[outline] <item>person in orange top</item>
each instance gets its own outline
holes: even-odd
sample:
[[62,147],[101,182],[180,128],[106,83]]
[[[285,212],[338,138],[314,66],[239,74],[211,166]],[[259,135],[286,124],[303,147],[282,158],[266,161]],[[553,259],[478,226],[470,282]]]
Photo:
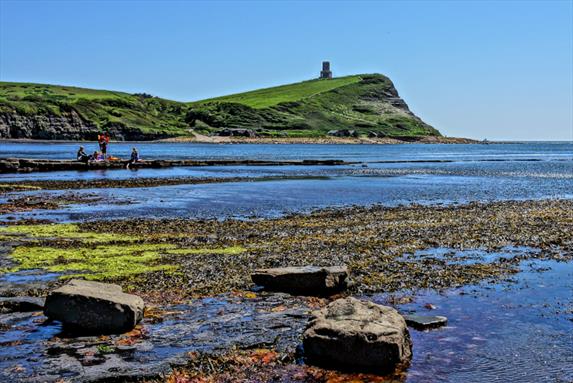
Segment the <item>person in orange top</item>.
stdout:
[[109,134],[110,133],[106,132],[99,135],[98,136],[98,142],[104,161],[107,157],[107,148],[110,138]]

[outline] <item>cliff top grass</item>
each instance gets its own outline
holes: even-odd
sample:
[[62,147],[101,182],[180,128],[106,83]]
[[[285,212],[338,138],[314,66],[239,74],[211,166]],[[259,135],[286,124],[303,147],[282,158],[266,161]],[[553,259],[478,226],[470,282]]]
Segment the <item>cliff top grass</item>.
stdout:
[[330,79],[318,79],[262,89],[224,96],[194,102],[190,105],[202,104],[212,102],[229,102],[242,104],[257,109],[278,105],[280,103],[298,101],[310,97],[347,85],[361,81],[361,75],[355,75]]
[[70,101],[76,101],[82,99],[120,99],[132,96],[128,93],[104,90],[100,90],[76,87],[44,84],[9,82],[0,82],[0,100],[8,100],[16,98],[33,97],[49,97],[69,100]]

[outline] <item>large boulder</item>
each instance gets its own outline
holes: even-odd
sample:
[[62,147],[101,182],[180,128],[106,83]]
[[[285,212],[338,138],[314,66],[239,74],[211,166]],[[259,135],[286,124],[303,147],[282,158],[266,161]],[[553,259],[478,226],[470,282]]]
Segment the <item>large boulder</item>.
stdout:
[[403,317],[393,308],[351,298],[338,299],[319,311],[313,312],[313,317],[303,336],[303,344],[305,357],[309,363],[338,369],[365,372],[385,373],[393,371],[398,365],[407,365],[412,355],[412,345],[409,332]]
[[140,297],[122,292],[122,288],[118,285],[80,280],[71,280],[69,283],[51,292],[46,299],[44,310],[45,315],[51,319],[61,321],[65,327],[76,332],[109,334],[130,331],[143,318],[144,302]]
[[321,267],[315,266],[306,266],[302,267],[287,267],[255,270],[251,276],[252,280],[256,285],[263,286],[266,290],[273,291],[284,292],[297,295],[330,295],[343,290],[347,287],[348,269],[344,266]]

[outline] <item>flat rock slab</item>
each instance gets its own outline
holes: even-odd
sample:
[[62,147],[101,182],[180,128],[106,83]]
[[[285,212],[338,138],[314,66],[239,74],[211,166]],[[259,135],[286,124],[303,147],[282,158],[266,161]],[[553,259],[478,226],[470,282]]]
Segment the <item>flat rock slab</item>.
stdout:
[[307,362],[329,368],[366,372],[385,373],[393,371],[398,365],[406,365],[412,357],[412,344],[409,332],[404,319],[395,309],[370,302],[361,301],[354,298],[337,299],[322,310],[313,312],[314,319],[310,323],[303,336],[304,352]]
[[296,295],[318,295],[316,296],[329,295],[342,291],[347,287],[348,279],[348,270],[346,266],[319,267],[317,266],[306,266],[302,267],[287,267],[255,270],[251,277],[253,282],[257,285],[264,287],[265,290],[289,293]]
[[44,313],[48,318],[62,322],[65,327],[78,333],[99,333],[104,334],[121,333],[132,330],[143,317],[144,303],[140,297],[122,292],[122,288],[118,285],[78,280],[71,280],[69,283],[51,292],[45,301]]
[[[0,173],[43,171],[86,170],[117,169],[125,168],[127,160],[91,162],[87,163],[71,160],[33,159],[9,158],[0,159]],[[129,166],[135,168],[161,168],[183,166],[215,166],[238,165],[256,165],[265,166],[272,165],[276,166],[289,165],[337,165],[352,164],[355,162],[347,162],[335,159],[292,161],[242,160],[164,160],[152,159],[150,160],[142,160]],[[73,151],[70,156],[75,154]]]
[[407,325],[419,330],[431,329],[443,326],[447,324],[447,318],[443,316],[432,316],[410,315],[404,315],[404,319],[406,320]]
[[28,312],[32,312],[43,311],[45,299],[36,297],[0,297],[0,313]]

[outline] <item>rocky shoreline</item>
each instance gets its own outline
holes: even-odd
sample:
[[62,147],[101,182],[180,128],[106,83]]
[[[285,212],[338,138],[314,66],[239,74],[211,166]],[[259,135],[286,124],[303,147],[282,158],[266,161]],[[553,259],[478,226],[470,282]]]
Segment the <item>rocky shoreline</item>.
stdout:
[[[254,269],[311,265],[323,266],[348,265],[353,275],[350,291],[356,293],[422,288],[447,288],[511,274],[515,264],[523,259],[501,259],[497,262],[462,262],[455,250],[472,249],[494,252],[508,246],[541,249],[544,253],[526,252],[527,257],[568,260],[573,254],[573,223],[570,218],[573,202],[568,200],[547,200],[543,201],[514,201],[447,206],[357,207],[319,210],[310,214],[298,214],[275,219],[249,220],[134,219],[86,222],[79,224],[36,225],[12,221],[0,231],[1,238],[22,249],[22,255],[30,261],[29,243],[41,243],[42,247],[52,250],[91,246],[91,238],[99,238],[97,243],[107,257],[106,247],[121,249],[121,244],[154,254],[152,265],[174,266],[180,272],[154,271],[144,263],[141,272],[133,276],[139,282],[129,288],[154,301],[164,293],[183,297],[219,294],[231,289],[248,290],[251,285],[250,274]],[[417,251],[435,248],[451,249],[442,257],[427,257],[421,263]],[[111,274],[104,268],[91,271],[97,279],[122,283],[122,277]],[[64,263],[55,268],[64,271],[70,269]],[[48,268],[49,263],[39,263]],[[38,248],[39,256],[44,251]]]
[[[506,142],[483,141],[469,138],[457,137],[435,136],[390,138],[392,137],[338,137],[334,136],[312,137],[251,137],[229,136],[208,136],[195,133],[193,135],[187,136],[172,137],[153,140],[133,140],[117,141],[124,143],[132,142],[136,144],[139,143],[178,143],[176,142],[187,143],[236,144],[342,144],[378,144],[383,145],[392,144],[475,144],[498,143],[504,143]],[[92,141],[72,140],[44,139],[12,138],[0,139],[0,142],[25,143],[88,143]]]
[[312,137],[245,137],[231,136],[227,137],[217,136],[205,136],[196,134],[195,136],[185,137],[177,137],[162,139],[158,142],[184,142],[213,143],[218,144],[222,143],[243,144],[343,144],[374,144],[385,145],[408,144],[477,144],[484,142],[468,138],[436,136],[414,137],[399,137],[395,138],[391,137],[338,137],[334,136]]
[[[417,292],[429,289],[438,291],[512,279],[524,261],[545,260],[573,262],[573,200],[546,200],[542,201],[514,201],[447,206],[356,207],[324,210],[280,218],[250,221],[169,219],[134,219],[86,222],[81,224],[31,224],[17,221],[1,228],[3,278],[0,282],[0,296],[44,296],[72,276],[116,283],[127,293],[141,295],[147,307],[143,322],[129,333],[107,336],[70,337],[55,323],[45,322],[46,318],[35,312],[14,312],[0,315],[0,326],[9,336],[2,345],[11,347],[11,358],[18,363],[2,371],[0,376],[28,382],[55,381],[64,376],[71,381],[108,381],[137,380],[179,382],[231,382],[237,379],[255,379],[262,382],[281,381],[327,382],[332,381],[378,382],[406,380],[406,370],[400,369],[388,375],[350,374],[301,364],[300,353],[301,336],[313,310],[322,309],[337,298],[354,297],[370,299],[376,294],[385,293],[387,305],[396,306],[415,301]],[[324,267],[347,264],[352,281],[347,290],[328,298],[296,297],[286,294],[261,291],[254,287],[249,276],[256,269],[310,265]],[[436,306],[422,301],[423,310],[436,310]]]

